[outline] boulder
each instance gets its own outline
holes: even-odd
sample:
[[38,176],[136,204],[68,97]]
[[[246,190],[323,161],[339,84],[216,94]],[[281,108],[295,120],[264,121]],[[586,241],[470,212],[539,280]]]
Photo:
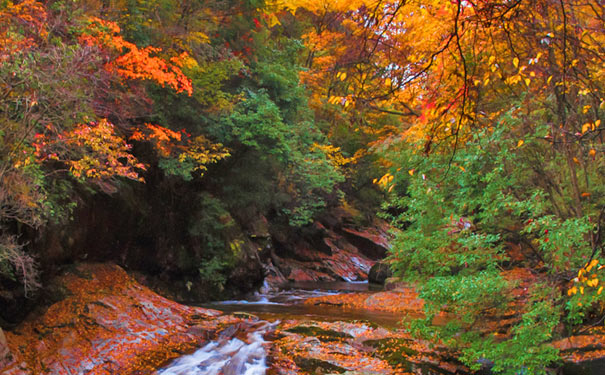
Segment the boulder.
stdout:
[[389,265],[385,262],[376,262],[370,269],[368,276],[368,282],[372,283],[384,285],[387,279],[393,276],[392,270]]
[[605,327],[594,327],[589,332],[564,338],[554,342],[553,346],[561,351],[561,355],[563,362],[561,370],[561,375],[601,375],[605,373]]
[[562,375],[602,375],[605,371],[605,357],[599,357],[595,358],[587,358],[578,362],[566,361],[563,366],[562,371]]
[[360,229],[347,228],[343,227],[341,230],[345,238],[363,254],[371,259],[376,260],[384,258],[386,256],[390,246],[389,243],[389,237],[387,233],[380,228],[376,227],[372,227]]
[[[6,333],[6,342],[15,361],[3,366],[0,362],[0,374],[49,374],[57,375],[80,374],[106,374],[110,373],[128,375],[152,372],[168,360],[179,356],[200,346],[218,331],[220,320],[216,318],[221,312],[202,308],[186,306],[167,300],[139,284],[122,269],[112,264],[82,264],[51,282],[66,288],[69,292],[63,300],[55,302],[42,314],[26,321]],[[0,349],[4,345],[0,337]]]

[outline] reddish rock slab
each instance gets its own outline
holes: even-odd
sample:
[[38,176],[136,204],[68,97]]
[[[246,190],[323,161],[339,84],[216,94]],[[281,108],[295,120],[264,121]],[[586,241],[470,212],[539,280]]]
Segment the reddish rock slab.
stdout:
[[101,375],[116,374],[129,375],[149,373],[167,361],[194,349],[214,335],[220,322],[218,311],[181,305],[160,296],[139,284],[118,266],[110,264],[81,264],[73,271],[60,277],[55,283],[65,290],[66,298],[50,306],[44,313],[24,322],[14,330],[6,333],[8,345],[15,360],[8,366],[0,369],[2,374],[50,374],[57,375],[80,374]]
[[309,298],[303,303],[313,305],[327,305],[342,306],[343,308],[364,309],[372,311],[379,311],[397,313],[404,313],[419,317],[423,315],[423,311],[424,301],[418,298],[417,294],[413,289],[408,287],[407,290],[378,292],[370,294],[366,293],[350,293]]
[[553,346],[560,350],[563,362],[562,371],[562,375],[602,375],[605,371],[605,328],[601,327],[597,327],[592,329],[585,334],[568,337],[554,342]]
[[329,229],[324,229],[325,236],[322,240],[323,250],[313,248],[309,243],[299,243],[293,246],[293,253],[286,257],[273,256],[269,274],[266,280],[270,285],[278,285],[283,280],[294,282],[325,281],[349,281],[366,280],[369,271],[375,261],[366,256],[342,236]]
[[374,226],[361,229],[344,227],[340,229],[349,242],[359,249],[360,252],[374,260],[382,259],[386,256],[390,247],[391,236],[389,234],[390,226],[383,222],[377,222]]

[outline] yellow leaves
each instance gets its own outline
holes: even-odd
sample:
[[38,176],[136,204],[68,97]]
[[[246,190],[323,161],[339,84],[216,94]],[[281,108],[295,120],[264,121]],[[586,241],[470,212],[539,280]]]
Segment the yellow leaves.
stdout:
[[187,39],[191,42],[193,42],[201,44],[208,44],[210,43],[210,39],[207,34],[199,31],[195,31],[197,32],[190,32]]
[[393,189],[394,185],[390,185],[395,177],[392,174],[388,173],[384,174],[379,180],[375,179],[374,178],[373,183],[378,185],[387,190],[387,186],[389,192]]
[[595,259],[593,259],[586,267],[586,272],[590,272],[592,268],[594,268],[599,262],[599,260]]
[[326,157],[331,164],[336,168],[340,168],[352,163],[354,163],[358,160],[355,156],[351,157],[344,157],[340,148],[329,144],[324,144],[314,143],[311,147],[311,151],[316,150],[320,150]]
[[329,12],[343,12],[354,11],[363,6],[366,6],[372,8],[376,6],[376,0],[270,0],[266,2],[266,7],[277,11],[284,9],[294,14],[298,8],[303,8],[316,14],[323,14]]
[[596,287],[599,283],[599,279],[595,278],[593,279],[589,280],[586,282],[586,286],[587,285],[591,287]]
[[[575,295],[579,292],[581,296],[585,294],[593,295],[591,291],[591,294],[585,287],[591,288],[595,288],[599,285],[600,281],[598,277],[597,273],[590,274],[597,266],[596,272],[604,268],[604,266],[597,267],[600,261],[598,259],[594,259],[589,262],[583,267],[579,269],[578,273],[578,277],[573,279],[574,284],[581,284],[578,286],[575,285],[568,289],[567,294],[569,296]],[[603,286],[600,286],[597,291],[595,295],[600,295],[603,290]]]
[[336,76],[340,81],[344,81],[346,79],[347,75],[347,73],[345,72],[338,72]]
[[519,148],[524,144],[524,140],[519,140],[517,143],[517,148]]
[[519,64],[519,60],[516,56],[513,60],[513,64],[515,68],[518,68]]
[[193,171],[199,171],[201,176],[207,169],[206,165],[217,162],[225,158],[230,156],[229,150],[219,143],[213,143],[202,135],[189,140],[186,146],[181,148],[182,151],[177,158],[181,164],[186,161],[193,161],[195,165]]
[[410,176],[413,176],[415,172],[415,170],[414,169],[410,169],[408,172]]
[[582,133],[583,134],[589,131],[594,131],[600,127],[601,122],[600,120],[596,120],[594,123],[588,122],[582,125],[581,131]]
[[[143,182],[143,178],[139,176],[137,170],[145,170],[146,166],[138,161],[130,152],[131,147],[123,138],[116,134],[114,126],[104,118],[96,122],[77,125],[74,129],[64,132],[59,137],[38,137],[36,147],[36,154],[42,161],[50,159],[60,161],[66,164],[74,177],[83,179],[106,180],[118,176]],[[57,149],[56,153],[51,152]]]
[[343,99],[342,97],[338,96],[332,96],[328,99],[328,103],[332,104],[336,104],[340,103]]
[[281,24],[278,18],[275,13],[270,13],[268,16],[268,25],[270,28]]

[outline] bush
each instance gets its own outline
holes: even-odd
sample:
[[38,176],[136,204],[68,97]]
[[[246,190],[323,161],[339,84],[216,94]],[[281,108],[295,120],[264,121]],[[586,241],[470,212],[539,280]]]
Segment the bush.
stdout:
[[5,235],[0,237],[0,276],[7,278],[15,282],[21,283],[23,287],[26,296],[30,295],[41,286],[38,281],[38,270],[34,259],[23,251],[23,245],[19,244],[15,236],[9,236]]

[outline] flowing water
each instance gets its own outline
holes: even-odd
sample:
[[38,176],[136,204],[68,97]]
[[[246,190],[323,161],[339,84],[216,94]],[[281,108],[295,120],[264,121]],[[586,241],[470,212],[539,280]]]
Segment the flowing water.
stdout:
[[250,329],[245,338],[233,337],[226,337],[236,334],[231,330],[226,330],[219,339],[211,342],[192,354],[179,358],[167,367],[158,371],[158,375],[261,375],[266,373],[266,342],[263,336],[274,328],[280,321],[271,323],[264,321],[258,323],[257,327],[247,327]]
[[380,289],[374,289],[366,282],[301,282],[288,284],[273,290],[268,290],[264,287],[261,291],[251,296],[247,300],[221,301],[203,305],[203,307],[219,310],[226,313],[245,312],[253,314],[264,320],[288,319],[330,321],[345,320],[343,321],[369,321],[388,328],[397,328],[402,318],[401,315],[386,312],[370,311],[362,309],[344,309],[338,306],[321,305],[317,306],[303,303],[307,298],[346,293],[372,293]]
[[327,282],[325,283],[299,283],[286,285],[280,288],[270,289],[266,285],[258,292],[244,300],[223,301],[201,305],[205,307],[220,310],[227,314],[241,312],[254,314],[262,320],[247,326],[232,327],[223,331],[218,339],[209,343],[192,354],[181,357],[156,373],[160,375],[262,375],[266,373],[267,366],[266,361],[268,342],[264,340],[265,335],[275,329],[281,320],[289,319],[323,321],[343,320],[348,321],[370,321],[385,327],[396,328],[401,319],[400,315],[355,309],[346,310],[336,306],[321,306],[307,305],[303,303],[306,298],[352,292],[372,293],[367,282]]

